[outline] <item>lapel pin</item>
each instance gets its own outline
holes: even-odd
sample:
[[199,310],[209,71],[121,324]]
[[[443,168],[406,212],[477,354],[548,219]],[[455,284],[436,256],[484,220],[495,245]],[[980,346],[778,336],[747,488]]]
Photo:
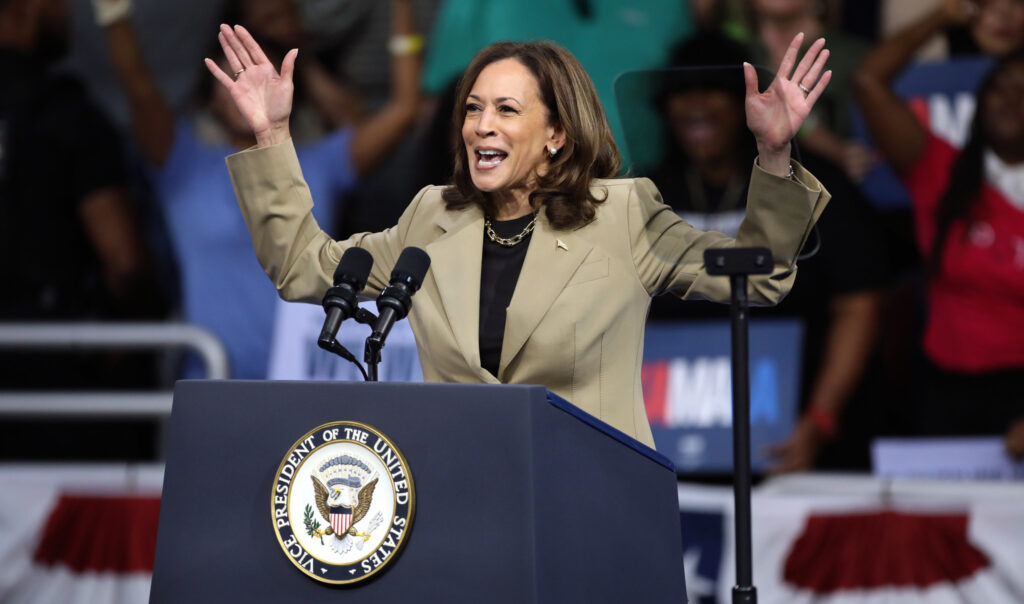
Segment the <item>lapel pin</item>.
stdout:
[[556,239],[556,245],[557,247],[562,249],[568,251],[568,246],[560,239]]

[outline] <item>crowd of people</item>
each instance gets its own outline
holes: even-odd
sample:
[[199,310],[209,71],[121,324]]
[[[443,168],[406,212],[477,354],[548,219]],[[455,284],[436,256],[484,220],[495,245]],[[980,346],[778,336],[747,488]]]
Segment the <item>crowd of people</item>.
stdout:
[[[747,204],[751,164],[758,151],[744,114],[744,62],[775,68],[800,31],[804,50],[826,37],[831,81],[795,137],[799,160],[833,195],[806,247],[793,291],[777,306],[753,315],[796,317],[804,322],[800,420],[790,438],[774,449],[778,471],[830,468],[867,469],[867,442],[878,435],[1004,435],[1009,452],[1024,457],[1024,63],[1024,0],[847,1],[835,0],[572,0],[489,3],[476,0],[335,2],[346,15],[296,0],[226,0],[216,20],[190,27],[215,68],[238,78],[217,23],[244,24],[279,72],[295,81],[290,131],[320,226],[335,239],[392,226],[423,185],[450,183],[455,150],[447,134],[460,75],[478,50],[497,40],[553,40],[573,53],[592,78],[622,155],[624,174],[651,177],[669,207],[691,224],[735,236]],[[225,343],[234,378],[266,378],[278,294],[260,267],[223,158],[258,143],[236,100],[195,60],[191,91],[169,94],[159,75],[168,58],[147,55],[161,27],[140,33],[142,0],[92,0],[94,31],[128,112],[121,116],[90,99],[92,81],[73,78],[60,62],[72,41],[65,0],[0,0],[0,71],[8,84],[0,93],[0,243],[12,269],[0,308],[0,321],[183,319],[209,329]],[[2,388],[132,386],[156,376],[153,359],[106,355],[3,356],[0,365]],[[917,98],[908,99],[897,78],[918,59],[939,66],[985,59],[964,140],[948,136]],[[654,299],[650,321],[726,317],[725,307],[664,296]],[[639,69],[656,75],[656,91],[642,108],[617,103],[616,76]],[[909,202],[902,205],[870,184],[881,167],[894,171]],[[628,144],[630,123],[647,124],[658,143],[642,148]],[[185,358],[173,375],[199,376],[195,361]]]

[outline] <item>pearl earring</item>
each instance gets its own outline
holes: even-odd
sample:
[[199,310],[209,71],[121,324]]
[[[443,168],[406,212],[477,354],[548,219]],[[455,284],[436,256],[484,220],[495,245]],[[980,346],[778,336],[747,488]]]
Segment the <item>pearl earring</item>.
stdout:
[[549,149],[551,155],[553,156],[557,153],[558,149],[556,147],[552,146]]

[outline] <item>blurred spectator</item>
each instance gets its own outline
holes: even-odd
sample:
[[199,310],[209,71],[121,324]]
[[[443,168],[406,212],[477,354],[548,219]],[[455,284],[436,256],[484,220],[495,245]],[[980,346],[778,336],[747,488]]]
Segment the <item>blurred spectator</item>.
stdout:
[[455,148],[453,144],[451,123],[455,101],[457,78],[437,96],[426,105],[423,119],[417,128],[382,166],[360,184],[359,188],[346,198],[341,219],[339,239],[360,232],[376,232],[394,226],[409,202],[423,186],[430,184],[450,184]]
[[[68,50],[67,5],[63,0],[4,0],[0,2],[0,75],[5,83],[0,89],[0,249],[7,265],[0,314],[2,320],[84,320],[138,318],[160,316],[164,311],[148,268],[148,253],[124,185],[123,158],[114,128],[88,100],[80,83],[69,76],[53,74],[51,67]],[[46,355],[5,354],[0,364],[0,381],[6,387],[77,387],[126,385],[137,378],[138,365],[128,366],[126,356],[91,354]]]
[[727,4],[725,0],[690,0],[689,4],[690,14],[695,26],[699,32],[707,32],[720,30],[726,22],[729,13]]
[[[623,157],[623,166],[645,159],[636,157],[641,150],[627,148],[615,99],[614,80],[623,72],[665,66],[671,46],[691,33],[692,28],[685,2],[677,0],[641,0],[630,2],[615,0],[520,0],[516,2],[482,2],[478,0],[446,0],[438,15],[424,67],[423,86],[427,93],[437,94],[462,72],[476,52],[488,44],[500,40],[522,41],[544,39],[558,42],[575,55],[591,77],[604,107],[615,138]],[[647,123],[657,124],[652,112]]]
[[[360,103],[365,109],[373,110],[381,107],[389,100],[391,78],[388,47],[391,36],[392,5],[378,0],[303,0],[299,5],[305,28],[307,42],[302,51],[308,59],[312,50],[326,67],[336,74],[352,89],[358,92]],[[443,184],[447,181],[425,180],[421,169],[424,161],[432,161],[435,157],[422,154],[425,132],[434,103],[428,101],[421,104],[418,121],[399,145],[376,167],[362,177],[355,188],[347,193],[334,223],[334,236],[341,239],[358,232],[375,232],[394,225],[410,200],[425,184]],[[441,0],[417,0],[412,3],[416,22],[426,31],[430,31]]]
[[[881,37],[886,38],[934,12],[936,8],[942,5],[947,0],[920,0],[916,2],[908,2],[904,0],[884,0],[882,9]],[[918,60],[942,60],[949,56],[949,45],[945,37],[934,36],[930,41],[922,45],[915,55]]]
[[793,36],[800,32],[805,33],[803,52],[819,37],[825,37],[831,50],[828,63],[833,73],[832,80],[801,130],[798,139],[803,147],[819,154],[841,167],[853,181],[860,182],[872,166],[873,156],[865,146],[851,138],[851,126],[852,94],[850,84],[854,70],[868,48],[866,42],[827,27],[829,3],[824,0],[745,0],[744,5],[750,30],[749,37],[756,63],[764,65],[778,65]]
[[[377,0],[302,0],[299,5],[307,41],[305,50],[312,50],[326,67],[359,93],[360,100],[366,108],[375,109],[385,104],[390,96],[390,69],[381,68],[390,61],[387,48],[392,33],[390,7],[388,3]],[[442,0],[416,0],[413,4],[416,21],[424,31],[430,31]]]
[[[889,0],[884,6],[884,30],[889,36],[915,23],[927,23],[935,35],[921,45],[916,54],[918,58],[937,59],[979,55],[1002,56],[1024,47],[1024,0],[933,0],[912,3]],[[949,13],[952,9],[963,16],[953,21],[935,17]]]
[[[970,17],[966,22],[950,28],[946,31],[950,56],[986,54],[993,56],[1004,56],[1020,49],[1024,46],[1024,0],[958,0],[962,12]],[[954,0],[947,0],[944,4],[948,4]]]
[[969,23],[974,16],[973,4],[950,0],[932,14],[890,38],[870,53],[856,76],[856,92],[872,135],[882,154],[904,181],[912,197],[918,246],[926,262],[928,309],[924,335],[925,369],[922,403],[915,419],[922,434],[1005,434],[1015,418],[1024,418],[1024,273],[1024,102],[1024,55],[1006,55],[985,78],[977,94],[978,103],[968,141],[961,152],[928,131],[892,89],[892,82],[919,49],[934,33],[957,23]]
[[[804,327],[802,385],[800,391],[803,414],[792,436],[773,451],[777,459],[776,471],[806,470],[817,464],[867,469],[867,436],[838,417],[864,419],[865,383],[878,331],[881,295],[887,276],[885,259],[871,207],[839,168],[807,152],[802,161],[834,195],[818,223],[820,251],[800,261],[797,281],[789,295],[775,308],[757,309],[757,317],[799,317]],[[719,230],[734,237],[743,218],[750,168],[757,150],[744,118],[744,81],[740,63],[750,60],[746,49],[721,34],[709,33],[697,36],[678,47],[673,56],[673,66],[729,65],[716,70],[695,69],[667,72],[660,103],[670,139],[664,163],[651,175],[667,203],[689,222],[702,229]],[[729,308],[705,302],[686,302],[663,295],[652,302],[651,319],[727,318]],[[830,450],[820,459],[819,452],[827,445]],[[815,246],[813,234],[806,253]]]
[[[133,130],[144,155],[153,167],[153,178],[180,265],[186,318],[213,331],[227,346],[233,378],[262,379],[266,373],[277,295],[258,264],[223,161],[226,155],[253,145],[251,130],[222,86],[214,86],[208,74],[195,111],[177,120],[171,112],[143,58],[130,18],[131,3],[120,0],[93,0],[98,23],[105,26],[114,67],[130,102]],[[319,222],[331,225],[335,201],[405,137],[418,105],[419,50],[423,41],[416,33],[409,0],[392,0],[393,30],[392,100],[367,118],[353,118],[354,124],[296,146],[305,177],[319,204],[313,210]],[[341,89],[311,58],[298,60],[295,79],[305,97],[329,126],[351,121],[353,97]],[[303,38],[291,0],[254,0],[239,2],[233,13],[251,22],[280,46],[275,62]]]

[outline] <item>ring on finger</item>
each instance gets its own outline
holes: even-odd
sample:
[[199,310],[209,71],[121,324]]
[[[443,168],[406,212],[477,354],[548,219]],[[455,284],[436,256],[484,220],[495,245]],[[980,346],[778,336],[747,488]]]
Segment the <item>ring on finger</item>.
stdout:
[[238,79],[239,75],[246,71],[246,67],[242,67],[242,68],[233,73],[233,79],[236,80]]
[[[798,87],[805,95],[809,95],[811,91],[805,86],[801,83],[798,83]],[[236,76],[237,78],[237,73]]]

